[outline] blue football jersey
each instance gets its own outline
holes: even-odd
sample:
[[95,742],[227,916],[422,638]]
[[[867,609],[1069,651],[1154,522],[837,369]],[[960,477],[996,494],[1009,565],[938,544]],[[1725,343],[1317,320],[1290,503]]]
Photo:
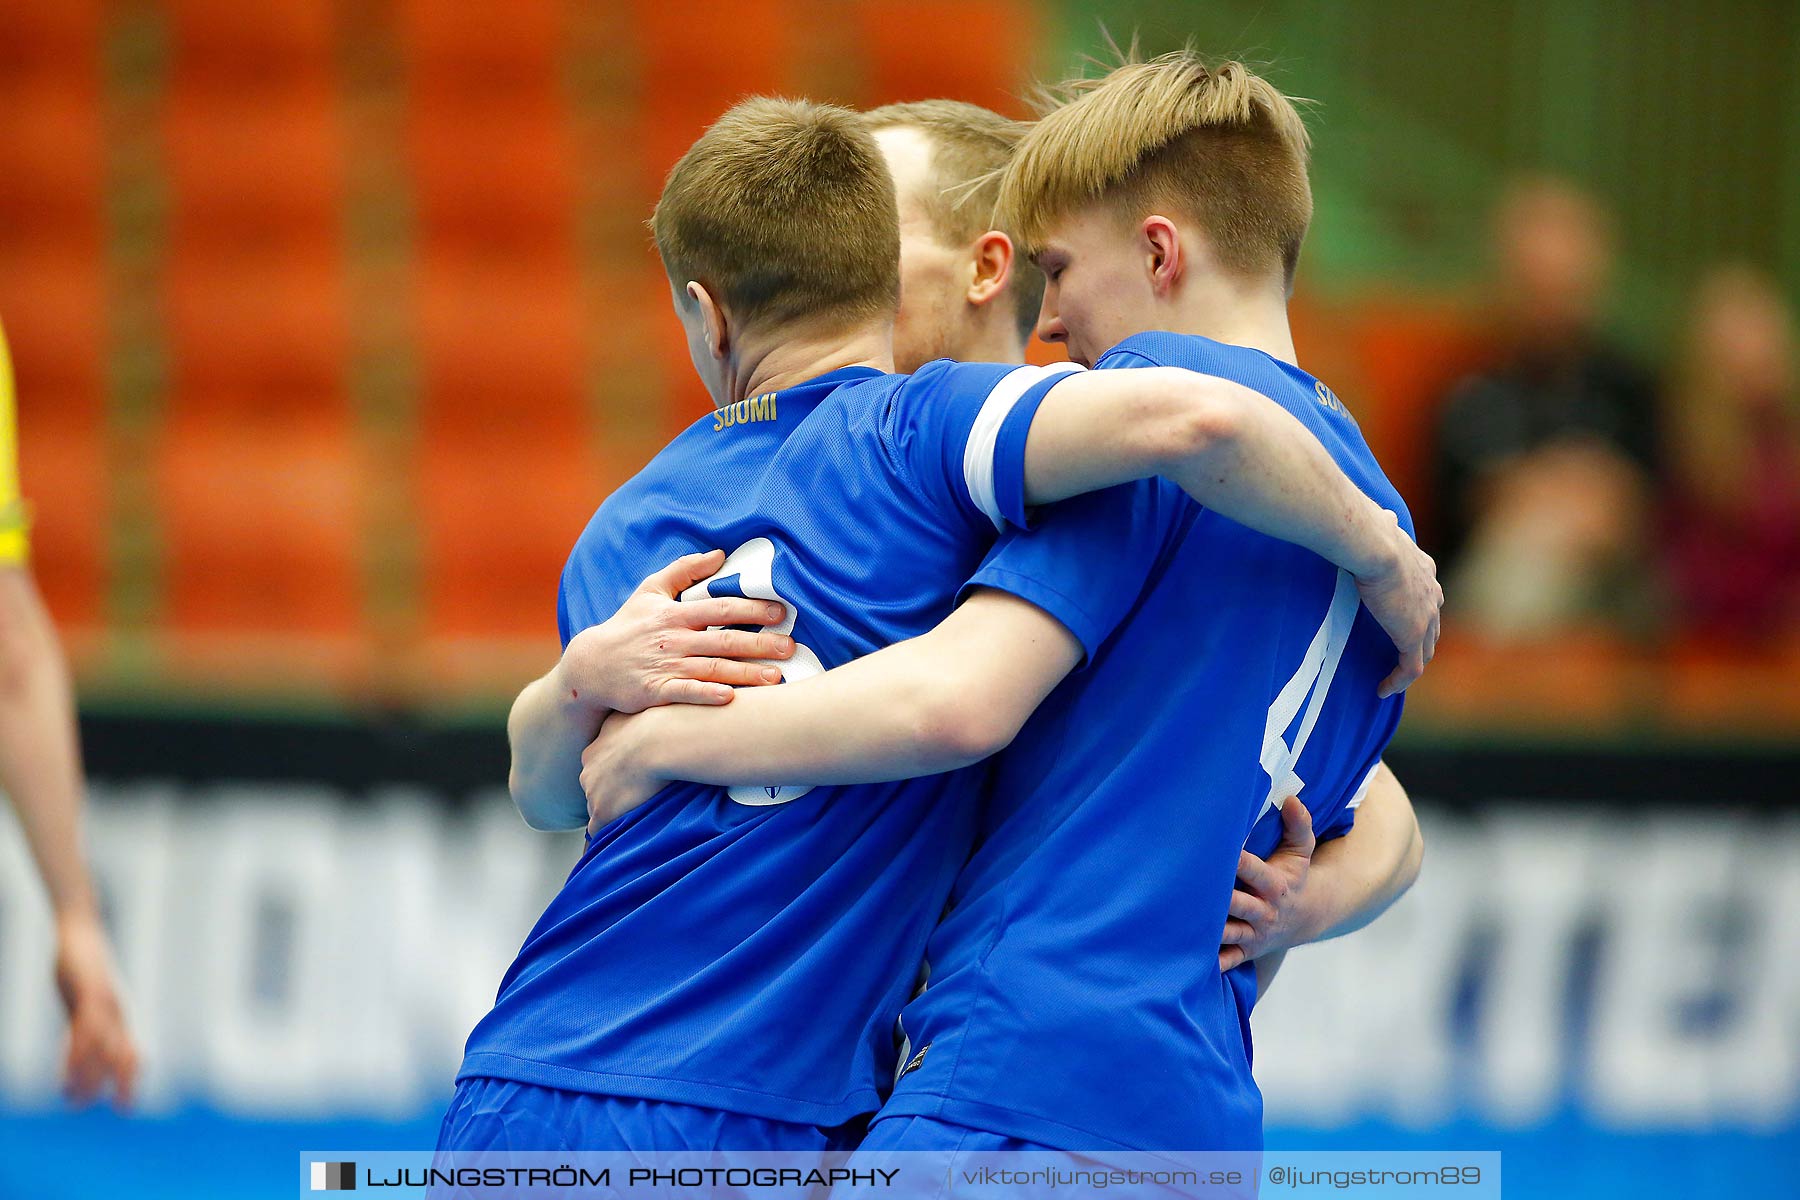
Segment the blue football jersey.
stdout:
[[[902,1012],[911,1052],[883,1115],[926,1115],[1063,1149],[1190,1151],[1261,1146],[1261,1099],[1250,1072],[1248,1008],[1218,969],[1217,952],[1241,848],[1287,794],[1299,794],[1325,837],[1347,831],[1352,801],[1398,725],[1402,701],[1375,695],[1397,656],[1345,573],[1305,549],[1261,535],[1198,506],[1166,480],[1150,480],[1054,505],[1037,534],[1004,536],[971,582],[1018,594],[1062,620],[1082,641],[1088,661],[1050,696],[995,762],[980,845],[953,888],[952,906],[928,945],[929,985]],[[1177,366],[1238,381],[1268,396],[1305,423],[1361,491],[1411,521],[1337,397],[1309,374],[1258,351],[1159,332],[1131,337],[1103,357],[1098,368]],[[1011,412],[997,441],[1020,441],[1036,407],[1034,398]]]
[[[458,1077],[493,1077],[571,1090],[685,1103],[791,1122],[833,1125],[874,1109],[894,1069],[893,1019],[916,980],[924,943],[972,842],[978,801],[975,773],[850,788],[672,786],[597,832],[504,977],[494,1008],[472,1032]],[[945,617],[1017,499],[1023,465],[998,460],[1023,448],[998,436],[1006,414],[1055,370],[933,363],[907,378],[854,367],[722,408],[694,424],[600,507],[569,557],[558,602],[563,640],[613,614],[643,578],[684,553],[723,547],[727,563],[688,595],[738,595],[782,601],[790,616],[779,627],[802,647],[782,668],[791,681],[928,630]]]

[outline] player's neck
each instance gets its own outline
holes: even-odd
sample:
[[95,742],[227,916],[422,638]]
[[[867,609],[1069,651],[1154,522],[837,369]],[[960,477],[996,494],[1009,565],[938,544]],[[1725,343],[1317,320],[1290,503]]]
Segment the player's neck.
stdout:
[[979,310],[959,327],[959,336],[955,339],[950,357],[960,362],[974,363],[1023,364],[1025,360],[1025,346],[1018,334],[1017,323],[1010,313]]
[[1203,336],[1222,343],[1258,349],[1282,361],[1298,365],[1288,318],[1285,287],[1276,281],[1250,281],[1217,274],[1205,280],[1193,282],[1169,302],[1172,308],[1173,330]]
[[760,394],[792,387],[833,371],[854,366],[865,366],[886,372],[893,372],[892,328],[890,323],[878,322],[851,329],[823,333],[782,331],[787,335],[764,341],[751,336],[738,345],[726,383],[726,395],[720,403],[728,404]]

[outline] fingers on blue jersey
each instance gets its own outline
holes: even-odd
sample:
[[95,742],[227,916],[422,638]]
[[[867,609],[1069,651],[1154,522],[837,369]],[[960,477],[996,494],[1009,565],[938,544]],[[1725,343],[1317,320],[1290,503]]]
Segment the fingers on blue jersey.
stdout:
[[716,626],[741,625],[778,625],[786,618],[786,608],[779,603],[750,598],[732,597],[720,597],[710,599],[682,602],[672,617],[686,627],[693,629],[705,629]]
[[1284,843],[1292,843],[1287,848],[1297,849],[1310,856],[1317,844],[1310,811],[1297,796],[1289,796],[1282,802],[1281,813],[1284,831]]
[[714,573],[724,562],[724,551],[717,549],[682,556],[646,578],[638,590],[654,592],[673,599],[683,590]]
[[[726,628],[714,628],[686,633],[676,641],[680,650],[691,658],[711,656],[743,660],[786,659],[794,653],[794,640],[787,635]],[[771,682],[779,681],[779,670]],[[701,674],[698,678],[713,678]]]

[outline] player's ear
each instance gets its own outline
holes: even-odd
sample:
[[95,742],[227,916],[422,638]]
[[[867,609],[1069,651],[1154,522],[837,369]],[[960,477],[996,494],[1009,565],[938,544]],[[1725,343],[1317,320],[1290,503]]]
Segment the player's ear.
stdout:
[[703,285],[696,281],[688,281],[687,293],[696,304],[700,313],[705,343],[708,351],[714,359],[724,359],[729,352],[731,331],[724,311]]
[[1144,259],[1152,288],[1159,295],[1165,294],[1181,276],[1187,265],[1184,259],[1184,248],[1181,237],[1174,223],[1162,215],[1152,215],[1145,218],[1140,227]]
[[1010,280],[1015,251],[1009,235],[997,230],[989,230],[976,238],[971,248],[971,278],[965,293],[966,300],[973,305],[983,305],[1003,293]]

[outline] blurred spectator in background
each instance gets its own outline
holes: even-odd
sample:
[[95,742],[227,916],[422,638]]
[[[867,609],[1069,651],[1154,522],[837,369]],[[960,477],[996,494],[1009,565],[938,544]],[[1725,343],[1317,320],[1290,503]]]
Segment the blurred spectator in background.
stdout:
[[1599,327],[1613,257],[1608,220],[1592,199],[1562,181],[1530,178],[1511,187],[1498,208],[1495,230],[1500,310],[1492,365],[1452,387],[1440,415],[1436,440],[1437,493],[1442,535],[1434,551],[1448,566],[1455,611],[1464,622],[1495,636],[1535,635],[1575,625],[1611,622],[1645,601],[1643,548],[1650,484],[1657,466],[1655,386],[1651,374],[1605,338]]
[[1800,630],[1800,387],[1796,378],[1793,312],[1771,279],[1755,269],[1737,266],[1717,269],[1700,285],[1688,325],[1688,349],[1668,398],[1666,432],[1673,478],[1665,514],[1664,559],[1679,632],[1742,643],[1766,643]]
[[56,982],[71,1024],[64,1068],[67,1090],[77,1100],[88,1099],[110,1085],[119,1104],[129,1102],[136,1071],[136,1055],[123,1018],[97,899],[82,853],[80,834],[83,784],[69,679],[56,634],[27,567],[26,513],[18,492],[12,371],[3,331],[0,327],[0,788],[10,798],[49,894],[56,929]]

